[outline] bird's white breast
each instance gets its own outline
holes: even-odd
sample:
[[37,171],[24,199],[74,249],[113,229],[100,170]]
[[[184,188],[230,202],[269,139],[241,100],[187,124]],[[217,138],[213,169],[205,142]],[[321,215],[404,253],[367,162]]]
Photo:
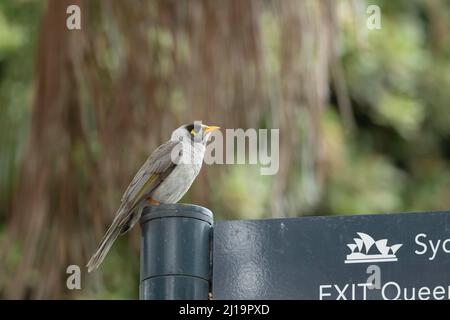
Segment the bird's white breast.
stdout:
[[173,170],[169,175],[153,192],[150,196],[153,199],[161,203],[175,203],[179,201],[189,189],[199,172],[202,166],[205,149],[204,145],[196,143],[189,153],[184,151],[184,156],[186,156]]

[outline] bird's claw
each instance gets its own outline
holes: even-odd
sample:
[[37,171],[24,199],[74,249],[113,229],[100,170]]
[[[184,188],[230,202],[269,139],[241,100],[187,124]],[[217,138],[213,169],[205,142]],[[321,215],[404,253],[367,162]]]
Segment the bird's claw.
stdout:
[[160,202],[157,201],[151,198],[152,197],[147,197],[147,202],[152,205],[160,205]]

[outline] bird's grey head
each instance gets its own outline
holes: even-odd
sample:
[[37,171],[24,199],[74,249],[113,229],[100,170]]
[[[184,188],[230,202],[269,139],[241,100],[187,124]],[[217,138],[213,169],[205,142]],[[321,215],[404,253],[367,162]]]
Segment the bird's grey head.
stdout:
[[191,141],[195,143],[201,143],[205,145],[208,141],[213,131],[220,129],[220,127],[214,126],[203,125],[200,121],[196,121],[196,122],[188,124],[183,125],[178,128],[172,133],[171,140],[186,141]]

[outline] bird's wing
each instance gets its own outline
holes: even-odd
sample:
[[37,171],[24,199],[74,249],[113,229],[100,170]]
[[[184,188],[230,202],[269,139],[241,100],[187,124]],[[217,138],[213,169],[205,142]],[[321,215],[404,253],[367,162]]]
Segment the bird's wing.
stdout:
[[173,169],[177,165],[172,160],[172,151],[181,143],[178,141],[168,141],[157,148],[149,157],[135,176],[122,197],[122,205],[127,204],[133,206],[141,200],[142,196],[158,186]]
[[[89,272],[97,268],[103,260],[116,238],[130,229],[136,221],[137,213],[134,212],[137,206],[142,200],[144,196],[156,188],[172,171],[176,166],[176,164],[181,156],[182,148],[173,149],[181,143],[177,141],[168,141],[156,149],[149,157],[133,179],[122,197],[122,203],[111,225],[99,245],[96,251],[87,264]],[[172,160],[172,151],[178,157]]]

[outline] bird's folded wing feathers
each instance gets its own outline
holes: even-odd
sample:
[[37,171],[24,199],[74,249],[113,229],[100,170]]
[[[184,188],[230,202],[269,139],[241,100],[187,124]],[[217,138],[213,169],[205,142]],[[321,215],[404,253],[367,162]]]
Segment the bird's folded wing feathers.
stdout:
[[162,181],[161,178],[165,178],[173,169],[176,165],[172,160],[172,152],[175,151],[174,148],[180,145],[180,141],[168,141],[157,148],[149,157],[135,176],[123,195],[121,200],[123,205],[127,204],[133,206],[140,200],[144,193],[154,188]]

